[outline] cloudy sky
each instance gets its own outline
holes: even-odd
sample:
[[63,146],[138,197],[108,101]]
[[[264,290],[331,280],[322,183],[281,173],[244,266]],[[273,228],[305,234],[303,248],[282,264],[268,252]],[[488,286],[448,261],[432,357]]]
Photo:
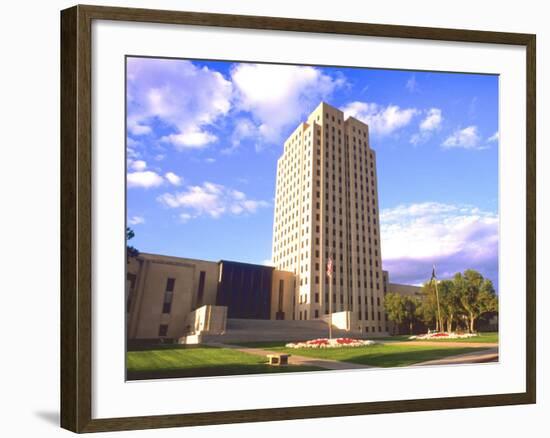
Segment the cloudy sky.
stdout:
[[128,223],[135,231],[134,245],[141,251],[211,260],[226,259],[264,264],[270,260],[275,186],[276,162],[282,151],[282,141],[323,100],[370,125],[371,145],[377,152],[383,266],[390,271],[390,281],[417,284],[429,278],[434,262],[441,279],[468,268],[477,269],[498,284],[498,77],[485,75],[277,65],[138,58],[127,58],[127,205]]

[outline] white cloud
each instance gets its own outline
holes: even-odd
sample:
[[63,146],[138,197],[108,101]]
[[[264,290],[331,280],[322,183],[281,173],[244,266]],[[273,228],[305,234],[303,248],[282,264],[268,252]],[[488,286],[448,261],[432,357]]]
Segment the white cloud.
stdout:
[[348,104],[342,109],[346,117],[350,116],[358,119],[369,125],[369,132],[373,134],[386,135],[393,133],[395,131],[408,125],[415,115],[419,114],[419,110],[415,108],[407,108],[403,109],[396,105],[392,105],[384,106],[374,103],[356,101]]
[[205,132],[189,132],[182,134],[172,134],[162,137],[161,141],[165,142],[170,143],[180,150],[187,149],[201,149],[205,147],[209,144],[216,141],[217,137],[211,133]]
[[487,142],[491,143],[492,142],[498,142],[499,140],[499,133],[497,130],[494,134],[487,139]]
[[135,171],[137,172],[127,173],[127,184],[129,188],[139,187],[144,188],[148,188],[157,187],[163,184],[163,178],[154,171]]
[[141,160],[136,160],[134,161],[130,161],[130,167],[134,170],[138,171],[142,171],[146,169],[147,168],[147,164],[145,161]]
[[141,142],[134,139],[130,137],[127,137],[127,146],[129,147],[133,147],[140,146],[141,144]]
[[219,73],[206,67],[199,68],[189,61],[168,59],[129,58],[127,67],[128,73],[128,131],[134,135],[142,135],[151,133],[151,125],[156,119],[175,130],[173,135],[167,135],[164,139],[178,148],[202,147],[216,140],[216,136],[208,131],[208,127],[214,125],[218,118],[228,113],[231,107],[232,84]]
[[133,216],[127,220],[130,225],[137,225],[145,223],[145,219],[141,216]]
[[177,186],[181,185],[182,181],[181,177],[172,172],[167,172],[165,175],[165,177],[172,185]]
[[497,213],[483,211],[473,206],[426,202],[416,204],[402,205],[382,211],[380,216],[381,228],[382,252],[384,267],[390,271],[390,281],[417,284],[429,279],[432,264],[436,264],[440,278],[450,277],[455,273],[468,268],[478,269],[486,275],[496,276],[498,261],[498,230],[499,222]]
[[129,117],[128,119],[127,128],[132,135],[139,136],[149,134],[153,131],[152,130],[150,126],[141,123],[133,117]]
[[158,201],[169,208],[180,208],[184,210],[180,215],[181,220],[186,221],[192,218],[203,216],[209,216],[213,218],[218,218],[225,214],[239,215],[249,213],[255,213],[258,209],[269,205],[267,202],[250,199],[242,192],[228,188],[222,185],[209,182],[205,182],[200,186],[188,186],[185,191],[174,193],[165,193],[157,198]]
[[210,157],[208,158],[207,159],[206,157],[205,162],[211,164],[217,161],[215,160],[217,159]]
[[127,137],[127,146],[126,150],[128,159],[136,159],[140,157],[141,153],[135,149],[142,145],[141,144],[140,142],[136,141],[129,137]]
[[406,83],[406,87],[409,92],[413,92],[418,91],[418,83],[416,80],[415,76],[413,75],[408,79]]
[[411,136],[410,143],[417,145],[421,143],[424,143],[430,139],[434,131],[440,129],[443,118],[441,109],[437,108],[431,108],[424,113],[427,115],[423,118],[419,124],[419,131]]
[[262,261],[261,264],[267,266],[274,267],[275,265],[272,259],[266,259]]
[[417,145],[426,141],[426,137],[424,136],[420,133],[416,133],[412,135],[410,139],[410,143],[416,146]]
[[431,131],[435,130],[439,128],[443,119],[441,109],[437,108],[430,108],[427,112],[426,116],[421,122],[419,127],[421,131]]
[[275,143],[280,141],[283,128],[298,124],[301,118],[308,114],[320,101],[326,99],[337,88],[345,84],[344,79],[331,77],[325,74],[319,69],[312,67],[259,64],[239,64],[230,72],[236,92],[236,104],[239,109],[250,112],[257,127],[258,133],[264,141]]
[[473,125],[467,127],[463,129],[458,129],[442,143],[442,148],[453,148],[476,149],[480,149],[480,135],[479,137],[477,126]]
[[221,152],[225,154],[230,154],[237,150],[243,140],[254,137],[259,137],[260,135],[258,127],[250,120],[246,118],[239,118],[235,123],[231,137],[231,146],[223,149]]

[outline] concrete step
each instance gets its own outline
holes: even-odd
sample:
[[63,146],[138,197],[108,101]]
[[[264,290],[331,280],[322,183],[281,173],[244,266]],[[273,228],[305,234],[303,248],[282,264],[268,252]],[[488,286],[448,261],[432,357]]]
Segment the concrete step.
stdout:
[[310,320],[306,321],[302,320],[297,321],[291,320],[264,320],[242,319],[227,319],[226,329],[241,330],[239,329],[248,330],[256,329],[261,330],[284,330],[307,329],[315,329],[313,330],[328,328],[328,325],[322,320]]
[[[265,320],[235,319],[227,319],[226,332],[222,335],[201,335],[201,343],[210,342],[233,343],[244,342],[290,341],[302,341],[328,337],[328,324],[321,320],[297,321]],[[353,331],[349,331],[333,328],[333,337],[351,337],[363,339],[369,338],[368,334]]]

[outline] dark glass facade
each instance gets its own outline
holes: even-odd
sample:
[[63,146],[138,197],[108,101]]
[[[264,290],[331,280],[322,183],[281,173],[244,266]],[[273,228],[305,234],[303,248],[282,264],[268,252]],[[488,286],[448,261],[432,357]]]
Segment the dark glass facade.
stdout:
[[227,306],[228,310],[227,318],[260,319],[270,319],[271,289],[273,272],[274,268],[267,266],[257,265],[228,261],[220,261],[220,280],[218,286],[216,304],[220,306]]

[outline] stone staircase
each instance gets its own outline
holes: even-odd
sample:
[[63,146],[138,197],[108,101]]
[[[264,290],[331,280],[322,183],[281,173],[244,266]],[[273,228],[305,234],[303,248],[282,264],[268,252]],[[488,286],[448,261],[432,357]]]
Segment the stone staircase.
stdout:
[[[322,320],[294,321],[290,320],[264,320],[242,319],[227,319],[226,329],[224,334],[218,335],[213,335],[207,334],[201,335],[199,342],[204,343],[212,342],[229,344],[243,342],[291,341],[302,341],[328,337],[328,324]],[[372,334],[351,331],[340,329],[333,327],[333,337],[351,337],[363,339],[372,338]]]

